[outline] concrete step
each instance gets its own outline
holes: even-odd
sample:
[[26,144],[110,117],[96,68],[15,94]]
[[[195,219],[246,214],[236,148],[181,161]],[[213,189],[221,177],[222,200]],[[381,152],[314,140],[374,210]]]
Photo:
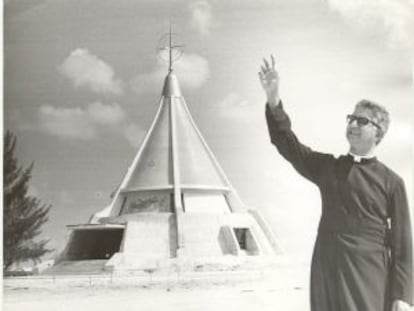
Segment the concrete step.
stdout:
[[108,273],[108,271],[105,271],[105,263],[108,261],[106,259],[102,260],[91,260],[69,261],[62,261],[46,270],[41,275],[50,275],[83,274],[101,274]]

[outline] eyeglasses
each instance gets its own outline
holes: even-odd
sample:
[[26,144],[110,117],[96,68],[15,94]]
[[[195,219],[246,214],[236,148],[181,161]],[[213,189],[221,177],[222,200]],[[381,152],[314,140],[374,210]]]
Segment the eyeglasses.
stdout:
[[365,117],[358,116],[354,115],[347,115],[347,120],[348,124],[350,124],[355,121],[357,122],[357,124],[359,127],[369,125],[367,124],[371,124],[381,130],[381,127],[376,123]]

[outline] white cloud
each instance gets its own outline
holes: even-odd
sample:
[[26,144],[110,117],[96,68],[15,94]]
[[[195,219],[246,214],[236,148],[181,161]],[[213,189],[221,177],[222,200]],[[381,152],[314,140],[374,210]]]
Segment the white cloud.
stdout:
[[161,67],[161,64],[158,64],[158,68],[151,72],[152,73],[140,74],[137,75],[131,80],[130,84],[134,91],[139,94],[144,92],[147,90],[154,90],[158,87],[161,90],[162,81],[167,72],[166,67]]
[[123,135],[131,145],[133,147],[138,147],[144,135],[145,134],[143,130],[135,124],[134,124],[130,123],[132,124],[127,125],[124,129]]
[[339,0],[329,0],[331,7],[346,17],[349,18],[353,25],[357,25],[362,29],[369,31],[376,32],[380,31],[387,34],[389,40],[389,44],[393,47],[400,47],[414,49],[414,1],[410,0],[351,0],[347,1]]
[[96,135],[95,127],[91,122],[86,112],[80,108],[57,108],[46,105],[40,107],[39,114],[40,125],[42,130],[52,135],[61,137],[83,139],[85,140],[94,138]]
[[[198,88],[206,82],[209,77],[210,73],[208,61],[204,58],[196,54],[184,54],[179,60],[175,62],[173,67],[181,86],[188,89],[193,89]],[[161,88],[161,84],[164,78],[167,74],[167,67],[165,63],[159,60],[156,67],[152,72],[145,74],[139,74],[131,81],[131,85],[137,93],[141,93],[149,89]]]
[[[99,102],[95,102],[87,105],[84,109],[79,107],[73,108],[58,108],[50,106],[41,106],[39,112],[39,121],[41,130],[51,135],[64,138],[88,140],[95,138],[100,131],[98,126],[108,126],[119,135],[125,138],[132,147],[137,148],[144,136],[145,131],[135,124],[127,122],[126,113],[119,104],[115,103],[108,105]],[[62,194],[61,198],[65,198]]]
[[65,76],[71,80],[76,88],[83,87],[89,87],[93,92],[105,94],[113,94],[118,95],[122,93],[122,82],[120,79],[116,78],[113,70],[110,65],[109,65],[85,49],[76,49],[69,55],[59,67],[59,71]]
[[223,117],[231,119],[236,121],[240,121],[245,122],[251,118],[251,105],[249,105],[248,101],[244,99],[239,95],[233,92],[225,96],[219,103],[219,114]]
[[52,135],[66,138],[91,139],[96,137],[97,129],[97,125],[114,125],[118,124],[126,118],[124,110],[119,105],[115,103],[111,105],[105,105],[100,102],[89,103],[85,109],[79,107],[73,108],[58,108],[46,105],[40,107],[39,114],[40,127],[44,131]]
[[110,125],[117,124],[122,121],[125,117],[125,111],[121,108],[119,104],[115,103],[107,105],[103,104],[100,102],[95,102],[90,104],[89,104],[87,108],[87,112],[92,121],[97,123]]
[[174,66],[180,81],[183,87],[192,88],[197,88],[206,82],[210,74],[208,61],[204,58],[196,54],[185,54],[182,59],[177,62]]
[[189,23],[191,27],[197,30],[200,34],[205,35],[209,34],[211,26],[212,20],[212,12],[211,5],[206,1],[198,1],[193,3],[189,7],[190,15],[190,19]]

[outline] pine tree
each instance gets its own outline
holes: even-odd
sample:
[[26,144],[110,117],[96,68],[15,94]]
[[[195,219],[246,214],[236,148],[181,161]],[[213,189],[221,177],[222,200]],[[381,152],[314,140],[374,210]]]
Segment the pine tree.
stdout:
[[3,172],[4,194],[3,228],[4,232],[3,239],[3,269],[5,270],[13,264],[28,260],[32,260],[36,262],[43,255],[51,251],[46,248],[47,240],[35,240],[41,234],[41,227],[48,219],[48,213],[51,206],[43,204],[39,199],[34,196],[28,194],[28,188],[32,170],[33,164],[24,169],[19,163],[15,155],[16,137],[13,133],[7,131],[4,138]]

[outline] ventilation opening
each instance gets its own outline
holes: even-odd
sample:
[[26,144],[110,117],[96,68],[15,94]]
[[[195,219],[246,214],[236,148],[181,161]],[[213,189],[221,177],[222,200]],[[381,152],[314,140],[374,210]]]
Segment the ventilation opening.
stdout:
[[117,229],[110,228],[112,229],[91,229],[77,230],[73,231],[71,240],[66,257],[67,260],[85,260],[108,259],[115,253],[119,251],[123,235],[124,229],[115,228]]
[[240,251],[245,253],[248,255],[258,255],[259,253],[259,249],[250,229],[248,228],[233,228],[234,233],[236,237],[240,250]]

